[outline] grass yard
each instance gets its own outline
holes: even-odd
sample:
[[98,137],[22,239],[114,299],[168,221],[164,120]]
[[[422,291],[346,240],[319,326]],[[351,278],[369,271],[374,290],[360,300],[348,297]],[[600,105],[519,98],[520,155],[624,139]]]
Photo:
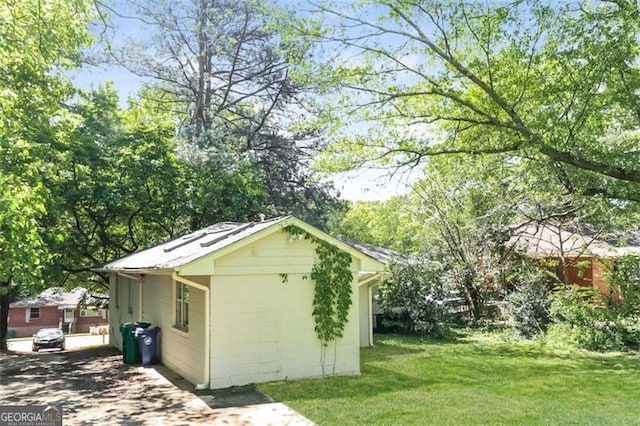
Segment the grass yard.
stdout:
[[486,334],[471,334],[450,342],[436,342],[413,337],[385,335],[376,337],[376,348],[362,349],[361,362],[362,375],[358,377],[338,377],[263,384],[258,388],[285,403],[321,425],[370,424],[453,424],[457,425],[495,424],[627,425],[640,424],[640,355],[600,354],[571,351],[555,351],[535,342],[506,342]]

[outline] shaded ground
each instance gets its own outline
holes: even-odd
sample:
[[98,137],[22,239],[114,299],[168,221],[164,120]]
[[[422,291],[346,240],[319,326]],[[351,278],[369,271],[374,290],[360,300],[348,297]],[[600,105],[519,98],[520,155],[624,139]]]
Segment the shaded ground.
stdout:
[[121,353],[113,348],[102,347],[75,351],[48,351],[37,354],[25,354],[16,352],[0,355],[0,400],[2,404],[13,405],[38,404],[62,404],[64,411],[64,424],[170,424],[306,425],[314,424],[283,404],[277,403],[251,386],[214,390],[193,391],[193,385],[163,366],[145,367],[123,365]]
[[153,366],[157,371],[174,385],[179,388],[190,392],[196,395],[209,406],[214,409],[273,403],[275,401],[269,396],[257,390],[255,385],[238,386],[222,389],[216,389],[194,390],[193,385],[171,370],[161,365]]
[[111,348],[100,348],[73,352],[47,352],[42,354],[25,356],[5,356],[0,359],[0,400],[4,404],[64,404],[64,424],[88,424],[124,423],[131,424],[154,423],[170,424],[185,423],[208,423],[211,419],[211,409],[197,397],[189,392],[177,388],[152,369],[146,371],[141,367],[130,367],[122,364],[122,358],[119,352]]

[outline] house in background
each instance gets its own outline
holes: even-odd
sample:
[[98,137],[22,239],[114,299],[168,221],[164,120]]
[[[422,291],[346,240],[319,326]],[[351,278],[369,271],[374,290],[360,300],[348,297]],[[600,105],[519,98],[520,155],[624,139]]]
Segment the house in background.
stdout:
[[508,243],[511,247],[523,253],[530,258],[547,262],[552,265],[559,280],[563,283],[595,288],[605,295],[609,295],[611,291],[606,281],[606,274],[608,270],[607,261],[629,255],[640,256],[640,246],[631,244],[621,245],[619,239],[611,236],[599,235],[588,229],[561,228],[547,224],[530,225],[520,230]]
[[8,323],[8,332],[16,337],[29,337],[42,328],[59,328],[68,333],[88,333],[92,327],[106,326],[108,322],[108,310],[89,306],[85,307],[79,306],[83,291],[62,292],[57,288],[52,288],[44,291],[37,297],[19,300],[10,304]]
[[[241,223],[222,222],[107,264],[99,271],[110,273],[110,317],[111,344],[122,349],[122,338],[117,332],[120,323],[131,321],[145,321],[161,328],[160,351],[163,363],[198,387],[220,388],[268,381],[320,376],[325,372],[331,374],[360,374],[360,347],[372,345],[372,323],[371,286],[385,275],[385,265],[366,253],[329,235],[294,217],[286,216],[261,222]],[[352,303],[343,337],[327,348],[324,358],[314,328],[313,310],[314,284],[309,276],[317,257],[315,243],[298,235],[293,235],[285,230],[289,226],[295,226],[313,237],[336,247],[351,256],[352,286]]]

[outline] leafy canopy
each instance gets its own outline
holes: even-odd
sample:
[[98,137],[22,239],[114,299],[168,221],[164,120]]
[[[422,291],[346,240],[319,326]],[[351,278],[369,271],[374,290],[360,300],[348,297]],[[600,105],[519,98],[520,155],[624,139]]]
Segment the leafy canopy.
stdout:
[[640,163],[637,158],[640,123],[637,94],[640,87],[639,47],[640,15],[636,1],[601,1],[539,2],[521,1],[477,2],[441,0],[426,2],[372,0],[351,5],[324,1],[316,7],[339,25],[322,33],[310,30],[308,34],[339,51],[325,67],[321,78],[330,100],[325,106],[327,123],[332,123],[333,141],[321,166],[332,169],[346,169],[366,162],[415,166],[429,157],[459,154],[503,156],[504,161],[519,162],[528,176],[535,178],[548,174],[560,185],[563,193],[596,196],[618,200],[640,201]]

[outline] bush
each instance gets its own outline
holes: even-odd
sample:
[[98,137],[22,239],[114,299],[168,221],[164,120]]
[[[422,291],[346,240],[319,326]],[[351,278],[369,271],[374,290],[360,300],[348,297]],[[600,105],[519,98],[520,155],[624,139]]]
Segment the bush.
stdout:
[[446,294],[442,283],[443,271],[441,265],[434,262],[429,263],[410,265],[396,263],[391,265],[392,277],[380,286],[376,299],[384,313],[383,323],[385,327],[406,333],[430,334],[440,336],[445,335],[448,329],[449,317],[447,309],[444,302]]
[[640,315],[640,259],[635,256],[625,256],[616,260],[614,264],[610,266],[610,272],[606,275],[611,289],[612,299],[608,302],[621,310],[626,316],[636,316]]
[[568,338],[580,348],[597,351],[617,351],[636,350],[640,349],[640,318],[633,314],[629,315],[630,311],[625,304],[618,304],[608,300],[598,290],[571,286],[570,288],[559,290],[552,296],[551,314],[555,322],[564,325],[563,329],[569,334]]
[[548,300],[546,278],[545,274],[537,268],[526,264],[511,273],[511,284],[516,288],[506,298],[510,320],[519,335],[528,338],[530,338],[542,333],[546,330],[550,320],[550,301]]

